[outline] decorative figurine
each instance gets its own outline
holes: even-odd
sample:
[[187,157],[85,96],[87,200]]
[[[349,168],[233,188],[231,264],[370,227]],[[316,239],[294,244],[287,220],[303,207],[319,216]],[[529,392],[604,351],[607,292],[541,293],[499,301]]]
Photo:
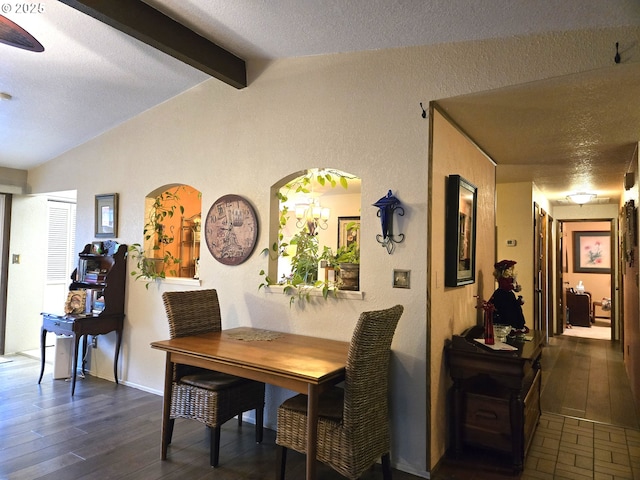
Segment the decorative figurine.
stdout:
[[478,304],[475,308],[482,308],[484,313],[484,339],[485,345],[495,345],[493,323],[493,315],[495,310],[495,306],[493,304],[486,301],[481,301],[479,297],[475,296],[478,298]]
[[522,307],[523,301],[522,296],[516,296],[514,292],[518,292],[522,289],[517,283],[514,271],[514,265],[518,262],[511,260],[502,260],[494,265],[494,276],[498,283],[498,287],[489,300],[495,307],[494,320],[493,324],[501,324],[510,325],[516,334],[523,334],[528,332],[529,330],[525,323]]

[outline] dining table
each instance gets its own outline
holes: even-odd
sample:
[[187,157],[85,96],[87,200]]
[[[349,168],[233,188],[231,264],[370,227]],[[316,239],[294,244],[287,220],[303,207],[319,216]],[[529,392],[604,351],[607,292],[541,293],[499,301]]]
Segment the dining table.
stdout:
[[226,373],[284,388],[307,395],[307,435],[306,480],[316,479],[317,425],[319,395],[326,389],[344,380],[349,342],[248,327],[237,327],[216,332],[152,342],[150,347],[166,352],[162,425],[162,442],[161,459],[166,460],[169,436],[170,404],[171,400],[174,364],[189,365]]

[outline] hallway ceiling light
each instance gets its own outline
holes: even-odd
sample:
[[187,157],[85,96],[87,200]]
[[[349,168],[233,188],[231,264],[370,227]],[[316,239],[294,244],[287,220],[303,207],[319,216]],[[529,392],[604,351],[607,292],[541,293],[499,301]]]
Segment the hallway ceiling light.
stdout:
[[567,199],[579,205],[582,205],[588,203],[598,196],[592,193],[580,192],[581,193],[576,193],[568,195]]

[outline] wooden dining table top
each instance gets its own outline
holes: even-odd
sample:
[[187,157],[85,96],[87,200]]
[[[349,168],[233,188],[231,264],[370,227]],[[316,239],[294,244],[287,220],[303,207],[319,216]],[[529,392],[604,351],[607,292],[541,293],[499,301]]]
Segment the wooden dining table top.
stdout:
[[268,374],[295,379],[306,383],[320,384],[344,373],[349,346],[349,342],[339,341],[295,334],[257,329],[249,327],[239,327],[222,331],[152,342],[150,347],[174,354],[188,356],[192,360],[213,361],[217,363]]

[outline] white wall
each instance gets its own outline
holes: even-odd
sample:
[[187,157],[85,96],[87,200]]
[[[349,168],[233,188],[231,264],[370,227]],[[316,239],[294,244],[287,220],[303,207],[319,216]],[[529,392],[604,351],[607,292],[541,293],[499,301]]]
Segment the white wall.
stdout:
[[[267,261],[256,253],[239,267],[223,266],[206,254],[201,261],[201,285],[219,289],[225,327],[245,325],[348,340],[360,312],[401,303],[406,307],[393,342],[392,389],[392,463],[398,468],[427,477],[428,466],[426,358],[427,274],[426,270],[428,121],[422,119],[420,104],[442,98],[602,67],[610,63],[611,47],[617,41],[639,45],[640,30],[613,29],[501,40],[283,60],[265,64],[249,63],[250,86],[239,91],[212,79],[28,173],[30,186],[35,193],[78,188],[78,246],[93,240],[94,194],[120,193],[120,243],[141,242],[145,194],[158,186],[173,182],[186,183],[202,191],[203,211],[220,196],[230,193],[246,196],[257,209],[261,226],[257,250],[266,247],[271,185],[291,173],[311,167],[330,167],[350,172],[362,178],[361,288],[365,293],[363,300],[326,301],[290,309],[286,298],[256,290]],[[173,284],[146,289],[141,281],[128,284],[125,327],[120,373],[125,383],[158,392],[162,390],[164,357],[147,346],[151,341],[169,337],[160,295],[163,291],[184,288]],[[374,240],[380,226],[373,203],[390,189],[402,201],[406,214],[395,224],[406,237],[391,256]],[[99,376],[110,378],[114,335],[101,340],[93,364]],[[411,269],[411,289],[392,289],[392,269]],[[267,424],[274,427],[274,410],[287,393],[268,389]],[[438,443],[445,443],[446,425],[437,424],[432,433]]]
[[20,263],[9,263],[8,276],[8,292],[5,353],[12,353],[36,349],[40,348],[40,331],[45,295],[45,283],[47,263],[47,239],[48,235],[47,212],[47,196],[14,196],[12,204],[9,258],[14,254],[20,255]]

